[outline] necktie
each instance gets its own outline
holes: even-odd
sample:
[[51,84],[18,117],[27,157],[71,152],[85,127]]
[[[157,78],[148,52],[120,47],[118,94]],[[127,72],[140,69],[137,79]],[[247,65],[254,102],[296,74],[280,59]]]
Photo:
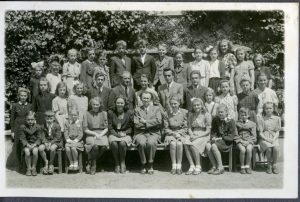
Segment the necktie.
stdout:
[[128,96],[128,88],[129,87],[125,86],[125,94],[127,98]]
[[126,65],[125,60],[126,59],[122,58],[122,62],[124,65],[125,66]]

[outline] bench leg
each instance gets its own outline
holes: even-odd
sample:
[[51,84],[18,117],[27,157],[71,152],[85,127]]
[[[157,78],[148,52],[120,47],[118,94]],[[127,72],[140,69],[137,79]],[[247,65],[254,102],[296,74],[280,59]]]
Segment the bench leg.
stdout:
[[253,148],[252,153],[252,170],[255,170],[256,162],[256,155],[257,151],[256,153],[257,149],[258,148]]
[[79,155],[79,173],[82,173],[83,171],[82,158],[82,153],[80,150]]
[[67,155],[65,153],[65,173],[68,174],[68,166],[69,168],[68,164],[69,164]]
[[61,174],[62,172],[62,151],[61,150],[57,152],[58,158],[58,173]]
[[232,156],[233,158],[232,153],[232,147],[229,152],[229,172],[232,172]]

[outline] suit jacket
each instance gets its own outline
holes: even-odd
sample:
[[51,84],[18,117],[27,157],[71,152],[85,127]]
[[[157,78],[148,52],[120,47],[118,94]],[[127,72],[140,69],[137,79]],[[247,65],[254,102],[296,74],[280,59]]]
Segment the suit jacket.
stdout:
[[190,82],[189,75],[191,71],[190,65],[187,63],[183,63],[182,66],[178,67],[175,67],[174,70],[175,74],[174,79],[175,82],[182,84],[185,89],[189,84],[190,86]]
[[158,60],[156,60],[156,72],[154,78],[153,84],[156,85],[159,80],[161,84],[162,84],[166,83],[163,75],[163,71],[165,68],[169,68],[174,70],[174,62],[172,57],[166,56],[165,56],[162,61]]
[[111,82],[111,86],[114,87],[120,84],[120,76],[124,73],[122,72],[127,71],[131,72],[131,68],[132,62],[130,58],[126,56],[124,56],[125,64],[123,63],[121,57],[117,56],[113,56],[111,59],[110,72]]
[[203,86],[199,86],[198,88],[194,89],[192,85],[191,85],[186,88],[185,88],[184,92],[185,102],[185,109],[189,110],[190,112],[192,109],[192,104],[191,99],[194,98],[198,98],[202,99],[203,103],[205,103],[205,94],[208,88]]
[[97,65],[94,61],[92,62],[88,61],[90,60],[86,60],[81,63],[80,77],[80,81],[84,83],[88,89],[92,87],[93,79],[94,70]]
[[31,109],[31,104],[29,103],[23,104],[19,102],[18,102],[14,104],[13,103],[11,111],[10,120],[11,131],[15,133],[15,137],[19,137],[19,135],[15,132],[17,132],[19,127],[24,124],[26,123],[26,115]]
[[103,105],[103,110],[107,111],[108,110],[109,102],[109,96],[111,92],[112,89],[108,88],[104,86],[103,87],[101,94],[99,90],[99,89],[93,86],[88,92],[88,98],[89,100],[95,97],[100,97],[102,99]]
[[170,89],[168,89],[167,84],[162,84],[162,85],[158,87],[158,95],[160,100],[161,106],[169,110],[170,108],[170,106],[169,101],[172,96],[176,96],[179,97],[181,106],[183,103],[183,94],[184,96],[183,90],[183,86],[180,84],[173,81],[172,86],[171,84]]
[[134,109],[135,91],[132,87],[128,87],[129,92],[127,97],[125,91],[124,86],[120,85],[119,85],[115,87],[111,90],[110,96],[109,94],[109,99],[108,103],[109,109],[115,110],[115,100],[118,96],[122,95],[123,97],[127,98],[128,105],[129,109],[133,110]]
[[156,70],[156,66],[155,62],[154,57],[148,54],[146,54],[144,62],[144,64],[142,63],[141,56],[137,56],[133,57],[132,70],[133,78],[135,82],[139,85],[140,83],[140,78],[141,74],[148,74],[150,79],[151,84],[152,83],[155,75]]
[[119,137],[118,132],[124,132],[128,135],[131,136],[133,131],[133,111],[129,110],[128,111],[124,113],[124,117],[121,121],[120,119],[120,128],[118,128],[119,121],[118,116],[114,111],[110,110],[108,112],[108,126],[109,134],[114,136]]
[[29,128],[27,124],[20,126],[20,140],[24,148],[28,143],[31,144],[36,144],[38,147],[41,143],[42,137],[43,136],[43,132],[40,125],[36,124],[31,128]]
[[[141,134],[160,135],[160,130],[162,127],[162,115],[159,107],[157,106],[149,106],[147,112],[146,111],[143,106],[141,107],[137,107],[134,111],[134,119],[135,135]],[[146,120],[146,124],[141,123],[139,117],[140,117]]]
[[45,123],[42,129],[43,133],[42,139],[42,143],[48,143],[55,144],[60,147],[63,147],[63,140],[61,132],[61,127],[55,121],[52,125],[51,130],[51,135],[49,135],[49,129],[46,124]]

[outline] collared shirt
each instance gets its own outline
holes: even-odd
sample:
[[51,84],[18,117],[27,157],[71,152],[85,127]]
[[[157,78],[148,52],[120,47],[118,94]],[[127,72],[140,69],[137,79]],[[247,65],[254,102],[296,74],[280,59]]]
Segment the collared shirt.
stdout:
[[210,78],[220,78],[219,65],[219,60],[217,60],[213,62],[210,62]]
[[51,136],[52,134],[51,135],[53,123],[49,125],[49,124],[46,123],[46,124],[48,131],[48,136]]
[[174,116],[182,112],[180,110],[179,108],[176,113],[172,110],[171,109],[171,114]]
[[19,104],[23,106],[23,105],[26,106],[27,106],[28,103],[27,102],[23,103],[20,101],[19,100]]
[[100,88],[97,86],[99,92],[102,93],[103,91],[103,86],[100,87]]
[[169,84],[167,82],[168,91],[170,89],[173,83],[173,81]]
[[143,56],[142,54],[141,57],[142,64],[146,63],[145,62],[146,52]]

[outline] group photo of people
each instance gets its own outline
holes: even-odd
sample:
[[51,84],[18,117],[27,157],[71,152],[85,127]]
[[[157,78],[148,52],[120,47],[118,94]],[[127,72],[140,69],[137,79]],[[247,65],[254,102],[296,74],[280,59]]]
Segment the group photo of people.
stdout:
[[[74,178],[74,187],[81,187],[97,181],[94,175],[101,177],[101,187],[110,187],[113,176],[120,176],[120,180],[130,178],[128,187],[138,186],[139,180],[151,175],[155,180],[173,179],[180,184],[174,187],[186,187],[178,178],[191,181],[191,187],[197,180],[193,176],[223,179],[227,181],[229,175],[252,186],[257,179],[260,187],[264,179],[271,180],[274,186],[280,186],[283,170],[284,107],[283,62],[283,41],[280,30],[282,13],[273,11],[269,13],[235,12],[188,11],[172,12],[108,11],[12,11],[6,13],[6,57],[5,61],[6,95],[6,141],[6,163],[7,181],[12,187],[30,182],[32,187],[38,187],[45,178],[51,187],[57,182],[63,187]],[[257,27],[260,32],[250,32]],[[253,19],[262,24],[253,24]]]

